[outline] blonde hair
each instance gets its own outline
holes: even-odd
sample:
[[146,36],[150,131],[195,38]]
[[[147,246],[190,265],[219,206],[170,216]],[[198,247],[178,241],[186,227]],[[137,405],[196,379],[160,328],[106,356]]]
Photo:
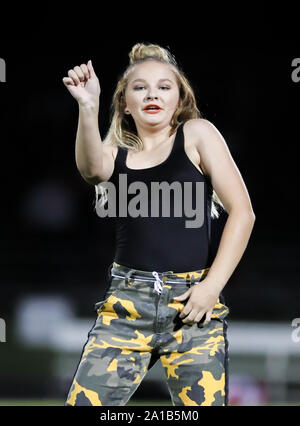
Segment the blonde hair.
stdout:
[[[197,107],[195,96],[194,92],[184,73],[179,67],[174,57],[169,50],[156,44],[137,43],[132,48],[129,54],[129,64],[117,84],[112,100],[112,111],[110,127],[102,144],[115,146],[133,150],[137,152],[143,150],[144,146],[143,142],[139,137],[133,120],[131,116],[125,114],[125,93],[128,81],[128,77],[130,73],[137,64],[150,60],[161,62],[168,65],[174,73],[176,78],[179,89],[179,103],[170,123],[171,127],[170,136],[175,132],[180,124],[189,120],[202,117],[200,112]],[[219,218],[218,207],[226,210],[213,188],[212,196],[211,211],[211,218]],[[101,202],[101,207],[107,200],[106,189],[99,184],[95,185],[96,197],[96,210],[99,202],[98,197],[100,194]]]

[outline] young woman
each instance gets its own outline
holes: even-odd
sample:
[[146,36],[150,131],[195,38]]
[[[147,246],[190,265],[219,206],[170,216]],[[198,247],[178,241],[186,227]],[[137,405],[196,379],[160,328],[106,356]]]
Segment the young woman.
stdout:
[[[126,405],[151,367],[160,359],[164,370],[173,405],[228,405],[228,344],[226,335],[228,310],[221,292],[245,252],[255,221],[255,217],[247,190],[223,137],[212,123],[202,118],[197,108],[194,93],[187,79],[168,50],[154,44],[136,44],[129,53],[130,63],[118,82],[113,98],[113,114],[110,127],[104,142],[99,137],[98,121],[100,86],[91,61],[68,71],[68,76],[62,80],[79,105],[79,119],[76,143],[76,163],[81,176],[96,189],[96,211],[103,218],[104,206],[111,205],[116,227],[116,248],[114,261],[111,265],[104,299],[95,304],[97,317],[86,342],[66,400],[65,405]],[[216,256],[212,258],[210,248],[210,219],[219,216],[218,208],[224,208],[228,214]],[[190,212],[199,216],[192,222]]]

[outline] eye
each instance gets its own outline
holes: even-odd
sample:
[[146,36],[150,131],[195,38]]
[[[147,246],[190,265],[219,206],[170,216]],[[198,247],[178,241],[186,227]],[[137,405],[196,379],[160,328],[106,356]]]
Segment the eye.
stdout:
[[166,86],[161,86],[160,88],[164,90],[170,90],[170,87]]
[[133,90],[140,90],[146,87],[144,86],[137,86],[133,88],[135,89]]

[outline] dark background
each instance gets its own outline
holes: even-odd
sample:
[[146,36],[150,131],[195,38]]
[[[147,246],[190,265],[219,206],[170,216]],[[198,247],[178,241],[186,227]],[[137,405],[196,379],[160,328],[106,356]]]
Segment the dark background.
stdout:
[[[92,305],[102,297],[108,265],[113,261],[114,249],[113,229],[108,219],[100,219],[94,210],[95,189],[82,179],[75,165],[75,143],[78,114],[78,105],[61,82],[69,69],[91,59],[101,85],[99,125],[102,139],[108,129],[111,98],[118,78],[127,65],[129,51],[136,42],[152,42],[170,48],[194,88],[199,108],[204,118],[210,120],[223,135],[248,189],[256,217],[255,226],[243,258],[223,291],[233,319],[290,321],[299,315],[300,290],[298,277],[299,269],[298,183],[299,103],[300,84],[292,81],[292,60],[300,55],[296,42],[296,28],[289,17],[263,4],[239,9],[235,6],[207,11],[201,8],[195,16],[192,7],[176,8],[174,18],[160,12],[159,7],[142,9],[139,18],[125,17],[119,9],[116,15],[93,17],[93,10],[78,10],[76,22],[59,15],[46,21],[47,11],[31,25],[25,19],[16,31],[8,31],[2,39],[0,55],[7,63],[7,82],[0,83],[1,131],[1,255],[0,278],[1,282],[0,315],[7,322],[7,341],[14,336],[10,324],[14,317],[17,302],[27,295],[57,293],[73,300],[78,317],[94,316]],[[213,222],[214,245],[216,250],[226,218],[225,214]]]

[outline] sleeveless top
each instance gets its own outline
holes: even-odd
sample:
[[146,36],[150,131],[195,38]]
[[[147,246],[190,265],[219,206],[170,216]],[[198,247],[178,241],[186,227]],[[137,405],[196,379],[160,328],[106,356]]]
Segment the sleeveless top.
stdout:
[[[183,122],[177,129],[171,152],[166,160],[155,166],[144,169],[131,169],[126,166],[127,149],[118,147],[113,174],[108,181],[113,183],[116,189],[116,201],[115,232],[116,248],[114,262],[135,269],[147,271],[160,271],[187,272],[209,267],[212,263],[210,241],[212,186],[208,176],[202,174],[189,159],[184,148]],[[153,183],[165,185],[164,190],[156,191],[152,190]],[[151,209],[154,204],[160,208],[155,217]],[[136,207],[137,213],[133,214],[129,208],[132,199],[131,207]],[[145,214],[139,213],[143,204]],[[162,209],[164,202],[166,207],[165,214]],[[122,202],[122,215],[119,208]],[[124,204],[127,210],[124,214]],[[179,207],[179,213],[174,209]]]

